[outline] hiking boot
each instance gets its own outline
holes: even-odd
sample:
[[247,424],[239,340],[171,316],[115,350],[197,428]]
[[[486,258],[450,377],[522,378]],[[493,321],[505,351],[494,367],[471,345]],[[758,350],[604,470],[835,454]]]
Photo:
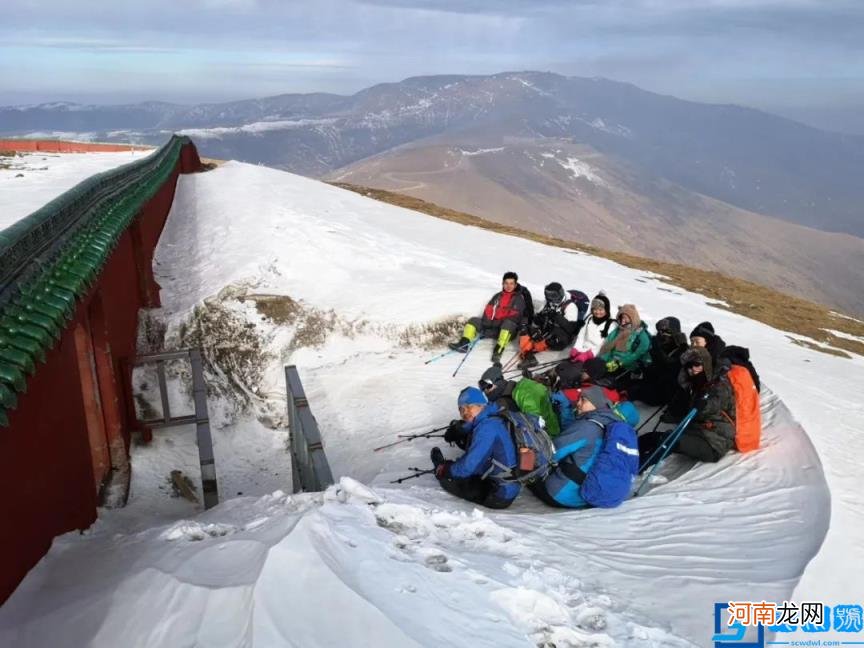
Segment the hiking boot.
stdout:
[[493,364],[500,363],[501,359],[504,349],[496,345],[493,350],[491,357],[491,361]]
[[433,466],[437,468],[439,464],[443,463],[445,460],[442,451],[438,447],[434,447],[430,452],[430,458],[433,464]]
[[462,353],[466,353],[469,345],[470,345],[470,341],[467,337],[463,337],[457,342],[452,342],[447,345],[451,350],[458,351]]
[[524,355],[522,359],[517,366],[518,369],[528,369],[535,366],[539,364],[536,358],[534,353],[529,352]]

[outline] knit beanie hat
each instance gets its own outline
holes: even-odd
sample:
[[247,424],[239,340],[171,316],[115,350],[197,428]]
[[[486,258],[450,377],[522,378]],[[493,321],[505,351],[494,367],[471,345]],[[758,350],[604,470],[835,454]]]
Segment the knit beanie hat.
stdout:
[[590,306],[592,310],[598,305],[602,305],[606,312],[607,316],[611,316],[611,306],[609,298],[601,290],[592,300]]
[[487,369],[482,375],[479,381],[480,389],[491,387],[496,385],[500,382],[504,381],[503,373],[500,365],[496,364]]
[[476,387],[466,387],[460,392],[457,403],[459,407],[470,405],[486,405],[488,401],[484,393]]
[[680,320],[673,316],[668,316],[658,321],[655,326],[658,333],[662,331],[667,331],[671,333],[680,333],[681,329]]
[[715,337],[715,333],[713,325],[710,322],[706,321],[697,325],[691,332],[689,336],[690,338],[697,337],[702,337],[707,340]]
[[513,279],[514,281],[518,282],[518,277],[517,273],[512,271],[507,271],[509,272],[505,272],[502,278],[502,282],[507,280],[509,279]]
[[607,409],[610,407],[610,403],[601,387],[597,386],[591,386],[583,389],[581,392],[581,397],[590,402],[598,409]]

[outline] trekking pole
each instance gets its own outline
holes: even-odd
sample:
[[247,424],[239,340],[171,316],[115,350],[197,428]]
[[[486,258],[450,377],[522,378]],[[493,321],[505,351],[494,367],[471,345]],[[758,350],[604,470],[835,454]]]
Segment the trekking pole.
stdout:
[[443,434],[435,434],[448,429],[449,425],[431,429],[426,432],[413,435],[397,435],[398,439],[397,441],[389,443],[373,449],[373,453],[417,438],[424,438],[443,437]]
[[462,347],[455,349],[451,349],[425,361],[424,360],[424,365],[427,365],[451,354],[456,353],[460,351]]
[[434,473],[437,469],[435,468],[424,470],[414,467],[409,467],[408,470],[416,471],[412,474],[389,482],[389,483],[394,484],[398,484],[411,479],[417,478],[423,475]]
[[661,405],[658,409],[651,414],[636,430],[637,434],[644,427],[659,413],[667,407],[665,405]]
[[517,351],[503,366],[501,370],[502,374],[509,371],[513,370],[514,366],[520,355],[520,351]]
[[[560,358],[558,359],[541,363],[530,368],[531,372],[536,372],[556,365],[564,359]],[[517,375],[521,374],[522,370],[517,368],[510,368],[512,369],[502,370],[502,373],[510,373],[514,375]]]
[[459,364],[453,372],[452,377],[455,377],[458,372],[461,368],[467,359],[474,347],[479,341],[482,337],[478,336],[475,340],[470,343],[462,359]]
[[648,481],[659,468],[689,424],[699,411],[694,407],[670,434],[666,438],[660,446],[650,455],[641,468],[640,472],[646,468],[659,451],[661,453],[650,472],[645,476],[636,491],[634,497],[640,495]]

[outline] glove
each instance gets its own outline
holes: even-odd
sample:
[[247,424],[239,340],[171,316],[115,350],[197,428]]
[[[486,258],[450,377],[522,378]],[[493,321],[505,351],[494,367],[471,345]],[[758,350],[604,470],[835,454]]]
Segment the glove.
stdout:
[[444,460],[436,466],[435,474],[436,478],[440,480],[445,479],[450,477],[450,468],[453,462],[449,460]]
[[611,360],[606,363],[606,368],[609,373],[613,373],[619,370],[621,366],[620,362],[616,360]]
[[457,444],[465,439],[467,435],[467,433],[464,428],[464,422],[460,419],[453,419],[450,423],[443,437],[446,442],[450,444]]

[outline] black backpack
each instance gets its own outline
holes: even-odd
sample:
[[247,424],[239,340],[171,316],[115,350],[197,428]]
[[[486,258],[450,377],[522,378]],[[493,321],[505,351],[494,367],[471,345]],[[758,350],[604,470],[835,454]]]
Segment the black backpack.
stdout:
[[525,301],[525,307],[524,316],[526,320],[525,325],[528,326],[533,322],[535,312],[533,299],[528,288],[521,284],[518,284],[518,288],[522,294]]

